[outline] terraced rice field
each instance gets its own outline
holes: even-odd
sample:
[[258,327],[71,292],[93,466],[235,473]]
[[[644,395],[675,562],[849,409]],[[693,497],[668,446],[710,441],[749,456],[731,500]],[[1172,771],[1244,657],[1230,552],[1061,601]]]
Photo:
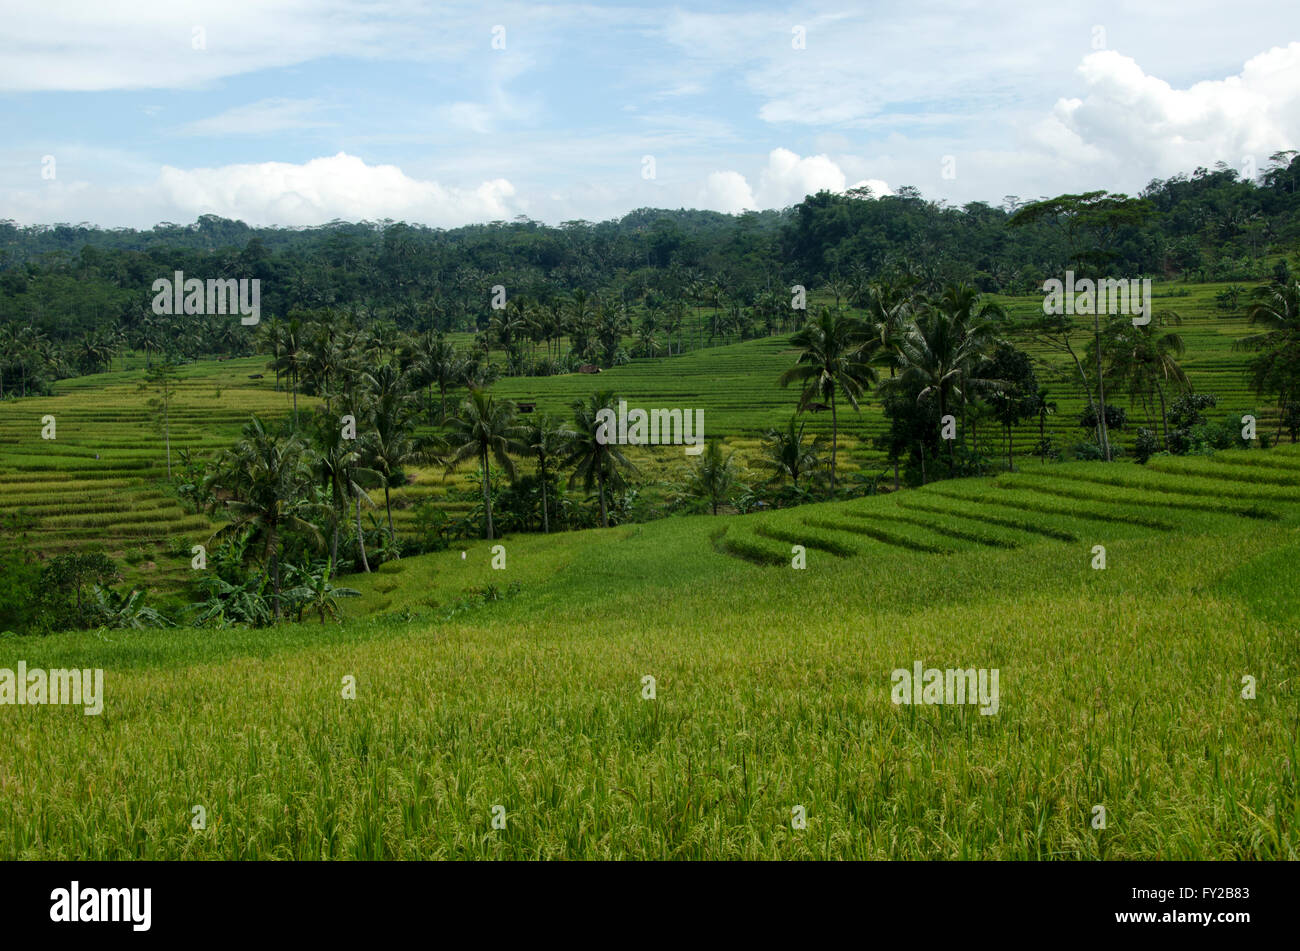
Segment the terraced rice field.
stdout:
[[[0,514],[22,512],[36,520],[32,535],[38,546],[52,553],[91,543],[131,562],[134,579],[165,590],[177,586],[186,575],[188,546],[218,524],[188,511],[173,498],[165,483],[165,460],[157,420],[136,388],[143,375],[140,356],[123,361],[130,369],[60,382],[55,397],[0,401]],[[706,435],[723,437],[742,463],[741,481],[760,481],[764,475],[742,467],[756,458],[764,431],[782,425],[792,411],[797,394],[774,384],[792,358],[786,339],[773,337],[688,352],[681,356],[643,360],[596,375],[575,374],[546,378],[504,378],[494,386],[499,397],[537,401],[539,410],[568,416],[570,403],[598,388],[615,390],[633,406],[703,408]],[[289,394],[277,391],[263,356],[223,362],[207,361],[185,368],[171,426],[173,448],[207,456],[231,444],[252,412],[273,417],[289,413]],[[1245,386],[1242,354],[1231,349],[1234,339],[1248,331],[1240,314],[1224,316],[1212,300],[1220,285],[1157,285],[1158,304],[1179,310],[1188,349],[1183,362],[1198,392],[1215,392],[1221,399],[1211,418],[1253,412],[1266,432],[1275,418],[1270,408],[1257,406]],[[1133,487],[1160,494],[1169,508],[1193,510],[1196,494],[1215,495],[1226,473],[1219,462],[1156,459],[1145,474],[1126,467],[1104,478],[1133,480]],[[465,514],[475,503],[449,497],[451,489],[474,489],[470,465],[449,477],[440,469],[412,469],[409,483],[393,491],[394,519],[400,534],[412,531],[416,504],[427,499],[455,516]],[[860,414],[841,413],[841,478],[883,472],[887,466],[872,440],[884,433],[885,421],[877,405],[869,402]],[[1025,454],[1038,440],[1036,420],[1017,427],[1013,437],[1022,474],[999,485],[1029,494],[1051,482],[1058,497],[1097,501],[1106,489],[1088,480],[1057,484],[1071,477],[1068,465],[1041,472]],[[1046,430],[1062,447],[1083,437],[1075,422],[1086,403],[1057,356],[1020,341],[1063,371],[1059,383],[1040,370],[1040,381],[1050,388],[1060,410],[1047,419]],[[689,461],[677,447],[651,447],[630,452],[641,471],[641,482],[652,496],[683,477]],[[1287,469],[1260,463],[1272,477],[1254,476],[1259,499],[1287,497]],[[1041,308],[1040,297],[1004,298],[1012,317],[1023,320]],[[1160,492],[1157,473],[1168,470],[1186,474],[1174,499]],[[985,426],[979,435],[984,452],[997,457],[1002,441],[994,426]],[[829,413],[807,415],[808,432],[830,434]],[[47,414],[56,416],[58,439],[40,440],[40,419]],[[918,526],[898,521],[872,529],[891,538]],[[1138,424],[1152,424],[1130,406],[1134,421],[1119,441],[1130,442]],[[301,411],[316,401],[300,395]],[[858,545],[870,537],[857,532]],[[948,491],[937,486],[927,496]],[[926,542],[943,549],[944,540]]]
[[789,565],[792,544],[838,557],[886,557],[913,552],[944,554],[982,549],[1012,550],[1046,542],[1105,544],[1107,539],[1143,536],[1153,532],[1188,531],[1220,524],[1224,517],[1245,522],[1272,523],[1293,518],[1300,503],[1300,453],[1290,446],[1270,451],[1226,451],[1207,458],[1163,458],[1150,467],[1087,464],[1033,465],[992,478],[948,481],[897,494],[832,505],[790,509],[733,520],[714,540],[718,550],[742,559],[770,565]]
[[[0,516],[20,513],[34,520],[31,536],[34,546],[50,554],[100,543],[114,557],[130,559],[140,580],[164,590],[178,586],[188,570],[188,558],[178,556],[210,535],[216,522],[186,509],[166,487],[166,457],[158,414],[147,406],[148,395],[137,390],[144,373],[130,370],[61,381],[54,396],[0,402]],[[223,362],[207,362],[184,368],[170,416],[173,465],[177,465],[181,449],[202,457],[230,446],[251,414],[276,417],[286,411],[286,394],[274,392],[273,379],[248,380],[250,374],[265,374],[263,358]],[[55,417],[56,439],[42,440],[42,418],[48,415]],[[300,397],[300,408],[313,402]],[[177,555],[168,553],[174,539]]]
[[[1300,513],[1290,481],[1300,470],[1300,451],[1286,447],[1169,462],[1156,471],[1093,462],[934,485],[912,492],[747,516],[693,516],[605,530],[503,538],[506,567],[494,569],[489,543],[389,563],[352,583],[361,590],[342,625],[307,623],[250,631],[89,632],[0,640],[0,666],[103,666],[108,700],[103,715],[13,707],[0,774],[0,855],[28,859],[612,858],[1295,859],[1300,853],[1300,749],[1295,728],[1300,666],[1300,595],[1293,580],[1300,551]],[[901,706],[891,702],[891,669],[927,664],[1000,670],[999,713],[983,717],[971,705]],[[193,805],[207,809],[207,830],[190,828]],[[356,699],[340,698],[343,676],[356,676]],[[806,546],[806,569],[791,569],[794,544]],[[1107,547],[1107,570],[1092,568],[1095,545]],[[1104,831],[1089,824],[1098,803],[1108,810]],[[792,806],[806,810],[807,829],[791,828]],[[509,815],[505,831],[489,826],[498,805]],[[1258,696],[1242,697],[1244,675],[1257,679]],[[641,695],[647,674],[658,684],[653,703]]]

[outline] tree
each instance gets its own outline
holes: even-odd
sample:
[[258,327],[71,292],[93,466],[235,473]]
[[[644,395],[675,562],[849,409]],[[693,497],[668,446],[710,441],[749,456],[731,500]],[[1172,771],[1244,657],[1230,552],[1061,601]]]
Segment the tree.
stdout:
[[1058,412],[1058,404],[1050,398],[1050,391],[1046,388],[1039,388],[1035,397],[1035,413],[1038,418],[1040,430],[1040,440],[1038,449],[1039,453],[1044,460],[1047,458],[1049,446],[1045,431],[1046,418]]
[[322,542],[318,528],[303,516],[319,508],[306,499],[312,478],[306,447],[296,434],[284,436],[268,430],[260,418],[253,417],[236,445],[223,454],[212,476],[216,485],[233,496],[226,503],[233,520],[213,533],[214,540],[247,531],[251,539],[260,543],[261,561],[272,580],[274,619],[281,618],[281,583],[280,562],[281,546],[286,532],[299,531],[318,544]]
[[429,442],[414,436],[411,426],[412,400],[401,384],[394,383],[390,365],[386,365],[374,374],[364,374],[363,378],[372,395],[371,408],[368,418],[370,426],[362,442],[362,454],[369,468],[379,474],[382,480],[390,540],[395,542],[390,493],[391,487],[398,483],[406,466],[436,460]]
[[362,457],[355,440],[344,438],[342,428],[332,415],[323,412],[318,416],[314,442],[314,460],[318,482],[329,494],[331,502],[331,533],[330,564],[338,564],[338,546],[341,524],[354,498],[357,506],[358,541],[363,568],[368,573],[369,567],[366,555],[364,538],[360,528],[360,505],[363,498],[367,504],[374,505],[361,483],[362,479],[376,484],[383,478],[378,472],[361,464]]
[[709,440],[705,452],[693,464],[685,486],[687,492],[706,501],[710,505],[713,515],[717,516],[719,505],[728,500],[728,494],[735,480],[734,450],[723,457],[721,447],[721,441]]
[[1253,301],[1247,312],[1249,324],[1263,329],[1238,341],[1236,346],[1257,353],[1248,363],[1249,383],[1257,394],[1276,396],[1279,412],[1279,438],[1289,408],[1300,402],[1300,280],[1282,284],[1262,285],[1253,292]]
[[41,604],[41,596],[46,591],[41,582],[43,571],[38,553],[31,548],[24,530],[30,526],[29,518],[14,512],[0,517],[0,618],[0,632],[15,630],[19,633],[36,633],[51,619],[45,616]]
[[296,605],[296,620],[300,622],[305,611],[316,611],[319,616],[319,623],[324,624],[327,615],[333,620],[339,620],[342,614],[337,599],[344,597],[359,597],[361,592],[353,588],[332,585],[330,581],[333,565],[332,560],[316,571],[298,569],[299,583],[285,593],[285,597]]
[[107,585],[120,580],[120,574],[114,561],[101,551],[86,551],[74,551],[54,556],[46,563],[41,574],[41,588],[46,591],[70,592],[73,596],[72,620],[78,627],[86,624],[86,596],[90,587],[94,585]]
[[1013,427],[1021,422],[1034,416],[1038,409],[1038,388],[1037,381],[1029,355],[1006,342],[998,344],[993,354],[981,368],[979,375],[987,381],[988,400],[993,416],[1003,427],[1006,440],[1008,470],[1013,469]]
[[898,342],[899,361],[903,368],[902,376],[916,385],[918,402],[930,398],[936,399],[940,421],[947,415],[954,398],[965,404],[965,399],[987,383],[980,374],[981,359],[995,341],[995,330],[1002,315],[1001,307],[991,303],[981,303],[977,292],[965,285],[949,285],[943,291],[938,301],[924,305]]
[[148,400],[149,408],[162,411],[161,423],[166,447],[167,469],[168,480],[172,477],[170,445],[170,406],[176,393],[179,377],[176,364],[168,357],[147,369],[145,379],[136,389],[154,392],[157,396]]
[[[1009,226],[1016,228],[1045,223],[1056,225],[1065,241],[1068,257],[1083,275],[1098,279],[1104,267],[1114,259],[1113,245],[1123,230],[1143,224],[1154,208],[1147,199],[1133,199],[1126,195],[1099,190],[1080,194],[1068,194],[1025,205],[1008,220]],[[1096,354],[1097,400],[1099,411],[1094,407],[1094,416],[1098,421],[1103,458],[1111,462],[1112,456],[1108,435],[1103,365],[1104,357],[1100,308],[1094,307],[1093,319]]]
[[1185,353],[1185,344],[1181,335],[1174,331],[1162,330],[1166,324],[1181,324],[1181,317],[1173,311],[1160,311],[1149,324],[1133,326],[1129,320],[1121,318],[1114,322],[1112,350],[1110,361],[1111,372],[1116,383],[1129,389],[1131,403],[1141,402],[1150,416],[1153,410],[1148,404],[1151,395],[1159,400],[1165,442],[1167,449],[1170,435],[1165,392],[1165,385],[1171,385],[1180,391],[1190,384],[1178,360]]
[[516,423],[516,406],[510,402],[498,402],[483,389],[473,388],[462,403],[459,411],[447,420],[448,429],[447,442],[448,448],[447,467],[450,472],[459,464],[472,458],[480,464],[485,512],[485,539],[494,539],[492,516],[491,483],[491,461],[494,457],[509,478],[515,479],[516,467],[509,453],[525,452]]
[[277,338],[272,338],[279,348],[269,366],[278,374],[283,373],[288,377],[292,391],[294,427],[298,425],[298,409],[297,405],[298,383],[304,360],[302,349],[302,323],[299,317],[295,316],[290,319],[289,324],[280,331]]
[[548,493],[550,486],[550,474],[547,468],[567,449],[573,434],[564,428],[551,415],[539,414],[521,427],[520,442],[537,462],[541,491],[543,533],[549,533]]
[[838,442],[838,399],[844,398],[855,411],[859,410],[859,402],[876,378],[875,370],[868,363],[869,351],[864,350],[865,337],[862,326],[852,318],[823,306],[815,318],[809,320],[791,339],[797,355],[795,365],[781,374],[779,381],[782,388],[796,381],[801,387],[799,411],[809,409],[816,402],[828,403],[832,416],[832,445],[830,475],[830,492],[834,495]]
[[173,623],[156,609],[145,604],[145,592],[138,588],[124,594],[93,583],[90,589],[91,612],[96,624],[112,629],[138,629],[173,627]]
[[763,443],[763,456],[755,463],[756,467],[771,471],[770,482],[778,482],[788,479],[797,488],[801,479],[815,472],[821,465],[818,449],[821,439],[820,435],[807,444],[804,440],[805,423],[799,422],[797,414],[790,417],[785,430],[771,429],[765,435]]
[[[425,333],[416,338],[411,349],[414,374],[427,386],[437,388],[440,400],[440,419],[445,419],[447,414],[447,390],[458,382],[464,371],[464,360],[453,345],[440,333]],[[430,404],[429,417],[433,421],[432,408]]]
[[590,492],[594,486],[598,491],[602,527],[609,527],[606,491],[610,488],[619,488],[625,484],[623,472],[636,473],[636,468],[622,453],[615,442],[607,438],[606,414],[602,410],[613,413],[618,399],[612,391],[599,391],[586,400],[575,401],[572,405],[574,416],[574,433],[570,441],[569,451],[563,463],[565,467],[575,467],[567,483],[571,489],[581,481],[586,491]]

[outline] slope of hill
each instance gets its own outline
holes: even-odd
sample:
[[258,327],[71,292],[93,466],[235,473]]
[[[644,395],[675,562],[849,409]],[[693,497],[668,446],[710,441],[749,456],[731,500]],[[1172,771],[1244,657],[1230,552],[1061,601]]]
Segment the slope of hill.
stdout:
[[[523,536],[395,562],[354,582],[363,592],[345,625],[307,623],[266,630],[84,633],[0,642],[0,665],[104,667],[107,705],[98,718],[68,708],[12,707],[0,772],[0,854],[28,858],[850,857],[871,858],[1296,858],[1300,832],[1296,715],[1300,608],[1292,568],[1300,551],[1300,453],[1285,447],[1166,462],[1159,469],[1083,464],[949,483],[893,495],[750,516],[694,517],[556,536]],[[1000,691],[995,715],[974,706],[894,704],[892,672],[924,667],[998,670]],[[792,568],[792,545],[806,546],[806,568]],[[207,829],[191,829],[193,806],[205,807]]]
[[[177,591],[188,569],[189,546],[206,538],[219,523],[187,509],[168,491],[160,427],[138,387],[144,372],[136,368],[60,381],[55,396],[0,402],[0,516],[21,513],[31,518],[33,544],[48,553],[96,542],[130,565],[129,580],[165,591]],[[499,397],[536,402],[539,410],[568,416],[570,402],[597,389],[612,389],[634,406],[703,409],[706,435],[723,437],[743,462],[755,459],[763,432],[783,425],[792,413],[797,393],[775,385],[778,376],[793,360],[785,337],[770,337],[631,363],[600,374],[502,378],[492,389]],[[182,449],[204,456],[232,444],[250,413],[282,417],[290,409],[290,394],[277,390],[263,356],[218,362],[204,361],[185,367],[171,425],[174,464]],[[1220,285],[1157,285],[1157,309],[1177,309],[1187,350],[1182,362],[1196,390],[1220,397],[1212,419],[1254,413],[1267,433],[1276,423],[1275,407],[1259,405],[1247,388],[1243,369],[1246,355],[1233,349],[1233,341],[1248,332],[1241,315],[1225,315],[1213,302]],[[1040,370],[1040,382],[1050,390],[1058,409],[1041,424],[1060,448],[1085,437],[1077,422],[1086,402],[1063,357],[1048,352],[1017,332],[1011,338],[1059,371],[1059,380]],[[424,499],[452,514],[463,514],[472,506],[448,490],[474,488],[468,466],[450,479],[439,469],[412,469],[410,484],[393,492],[397,531],[411,531],[415,504]],[[878,404],[869,399],[862,412],[841,414],[841,466],[846,477],[859,470],[872,478],[885,469],[884,453],[873,444],[887,424]],[[632,451],[652,492],[657,484],[680,478],[686,462],[679,448],[657,447]],[[1041,422],[1031,419],[1012,430],[1018,466],[1031,464]],[[1137,426],[1155,424],[1122,393],[1112,398],[1129,411],[1131,423],[1119,442],[1131,443]],[[1041,297],[1001,298],[1015,320],[1029,318],[1041,307]],[[1005,458],[997,424],[987,422],[977,436],[987,456]],[[806,414],[808,432],[830,433],[829,413]],[[41,440],[41,419],[48,414],[57,420],[57,440]],[[299,409],[305,411],[318,401],[299,395]]]

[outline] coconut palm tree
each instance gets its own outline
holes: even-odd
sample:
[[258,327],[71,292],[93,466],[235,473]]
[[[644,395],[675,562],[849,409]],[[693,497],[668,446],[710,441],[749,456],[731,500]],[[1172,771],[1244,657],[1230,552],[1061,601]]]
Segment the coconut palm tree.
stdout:
[[617,398],[612,391],[600,391],[585,400],[575,401],[572,405],[574,416],[574,434],[571,438],[569,451],[563,465],[575,467],[567,483],[571,489],[580,482],[587,492],[596,486],[598,493],[602,527],[609,527],[606,490],[621,488],[625,483],[623,472],[636,473],[636,468],[622,453],[614,439],[610,438],[609,425],[606,421],[615,410]]
[[709,503],[713,515],[717,516],[719,505],[727,500],[729,492],[735,481],[734,449],[724,457],[722,453],[721,442],[715,439],[709,440],[705,451],[692,466],[685,488],[688,493],[703,499]]
[[1039,388],[1035,397],[1036,413],[1038,417],[1040,428],[1040,450],[1042,457],[1046,460],[1048,446],[1045,434],[1045,424],[1047,416],[1055,414],[1058,410],[1058,404],[1050,398],[1050,391],[1046,388]]
[[863,292],[867,323],[871,338],[867,345],[868,351],[876,363],[889,366],[891,379],[895,377],[898,367],[898,344],[912,321],[913,296],[908,285],[901,282],[880,281],[868,284]]
[[273,357],[269,367],[278,373],[287,375],[292,391],[294,427],[298,426],[298,408],[297,404],[298,382],[304,364],[303,343],[303,326],[299,317],[290,318],[288,325],[284,327],[279,336],[279,350]]
[[755,463],[756,467],[772,472],[769,482],[778,483],[788,478],[797,489],[801,479],[816,471],[822,465],[818,449],[822,438],[816,435],[811,442],[804,442],[804,431],[806,423],[800,422],[796,413],[790,417],[785,430],[772,429],[766,434],[763,444],[763,455]]
[[516,467],[509,453],[525,452],[516,423],[516,406],[511,402],[495,400],[485,389],[472,388],[458,411],[447,419],[447,467],[449,472],[459,464],[472,458],[478,460],[481,468],[485,515],[485,539],[494,539],[491,498],[491,462],[494,458],[510,479],[516,477]]
[[420,463],[438,461],[431,442],[415,436],[411,425],[413,415],[416,411],[415,400],[407,388],[407,381],[393,364],[384,364],[371,372],[361,374],[369,410],[366,415],[367,430],[361,441],[360,451],[367,467],[378,473],[382,482],[390,542],[396,542],[390,493],[392,487],[404,481],[403,471],[408,466]]
[[929,397],[936,398],[941,419],[947,414],[953,400],[964,403],[985,382],[978,378],[978,368],[982,358],[995,342],[995,330],[1002,315],[1002,309],[993,303],[980,304],[978,292],[966,285],[948,285],[937,300],[924,306],[898,342],[898,353],[904,376],[918,385],[918,402]]
[[355,440],[344,438],[342,428],[331,414],[323,413],[319,416],[315,437],[315,454],[314,461],[318,483],[330,494],[332,535],[330,553],[330,564],[337,564],[341,523],[355,498],[360,555],[364,571],[369,572],[364,539],[360,526],[360,505],[363,498],[369,506],[374,504],[361,483],[378,484],[382,477],[377,471],[362,465],[362,455]]
[[584,290],[574,290],[569,306],[567,328],[570,341],[570,352],[577,351],[580,356],[585,356],[588,342],[591,336],[591,321],[593,313],[592,304]]
[[1300,281],[1291,281],[1260,286],[1253,293],[1253,302],[1247,312],[1247,321],[1264,329],[1238,341],[1236,346],[1258,353],[1248,364],[1251,384],[1257,394],[1277,393],[1279,410],[1279,439],[1286,414],[1286,405],[1300,395]]
[[804,411],[817,402],[829,405],[832,418],[832,446],[830,472],[830,491],[834,494],[838,443],[838,404],[841,399],[846,400],[855,411],[859,410],[859,402],[876,378],[876,373],[867,361],[863,351],[864,329],[860,323],[848,315],[824,307],[791,338],[797,355],[795,365],[780,375],[779,382],[782,388],[796,381],[801,387],[799,410]]
[[241,439],[219,459],[212,476],[213,486],[231,495],[226,504],[232,520],[213,533],[212,540],[249,531],[252,540],[260,543],[261,561],[272,580],[274,616],[278,621],[281,615],[280,548],[286,531],[299,531],[319,544],[322,540],[319,530],[304,516],[320,508],[307,500],[313,479],[306,446],[297,435],[282,436],[268,430],[260,418],[254,417],[244,428]]
[[521,427],[520,440],[525,449],[537,461],[541,490],[543,533],[549,533],[548,493],[550,482],[548,469],[567,449],[573,434],[566,429],[553,417],[547,414],[538,414]]
[[1168,448],[1169,434],[1167,406],[1164,388],[1167,384],[1183,390],[1190,383],[1178,360],[1185,354],[1185,342],[1178,332],[1161,329],[1167,325],[1181,324],[1181,317],[1175,312],[1166,310],[1157,313],[1149,323],[1134,327],[1129,319],[1118,319],[1110,349],[1110,369],[1117,384],[1127,386],[1132,404],[1140,400],[1150,416],[1149,396],[1158,397],[1165,443]]
[[[419,379],[431,389],[437,387],[440,401],[440,420],[447,416],[447,391],[459,382],[465,371],[465,361],[453,344],[440,333],[434,334],[425,333],[418,338],[413,346],[413,370]],[[432,405],[429,415],[432,422]]]

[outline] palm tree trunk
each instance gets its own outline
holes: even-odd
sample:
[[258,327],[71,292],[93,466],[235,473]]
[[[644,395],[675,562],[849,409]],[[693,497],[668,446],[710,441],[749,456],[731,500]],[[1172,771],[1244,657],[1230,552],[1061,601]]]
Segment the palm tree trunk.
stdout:
[[545,461],[544,456],[540,461],[541,487],[542,504],[543,526],[544,533],[549,533],[549,522],[547,502],[547,489],[548,485]]
[[833,388],[831,394],[832,428],[832,455],[830,475],[830,493],[833,498],[835,491],[835,482],[837,459],[837,415],[836,392]]
[[601,519],[602,527],[608,528],[608,516],[605,495],[605,480],[603,470],[598,470],[598,487],[601,515]]
[[486,523],[486,537],[489,541],[494,539],[491,501],[490,459],[485,451],[481,458],[484,474],[483,483]]
[[364,536],[361,519],[360,506],[360,493],[358,492],[356,499],[356,523],[360,555],[364,571],[370,573],[365,547]]
[[390,532],[390,540],[395,544],[395,530],[391,513],[391,506],[388,481],[386,476],[384,488],[386,509],[387,513],[387,519]]
[[1100,410],[1098,414],[1100,434],[1104,461],[1112,461],[1106,417],[1106,406],[1102,368],[1102,350],[1099,315],[1094,314],[1094,325],[1096,344],[1096,359],[1098,378],[1098,393]]
[[273,609],[274,619],[278,622],[281,618],[281,600],[280,596],[281,588],[278,553],[272,545],[271,562],[273,589]]
[[1169,435],[1166,405],[1162,388],[1157,381],[1156,389],[1159,396],[1161,407],[1161,411],[1166,451],[1169,447]]

